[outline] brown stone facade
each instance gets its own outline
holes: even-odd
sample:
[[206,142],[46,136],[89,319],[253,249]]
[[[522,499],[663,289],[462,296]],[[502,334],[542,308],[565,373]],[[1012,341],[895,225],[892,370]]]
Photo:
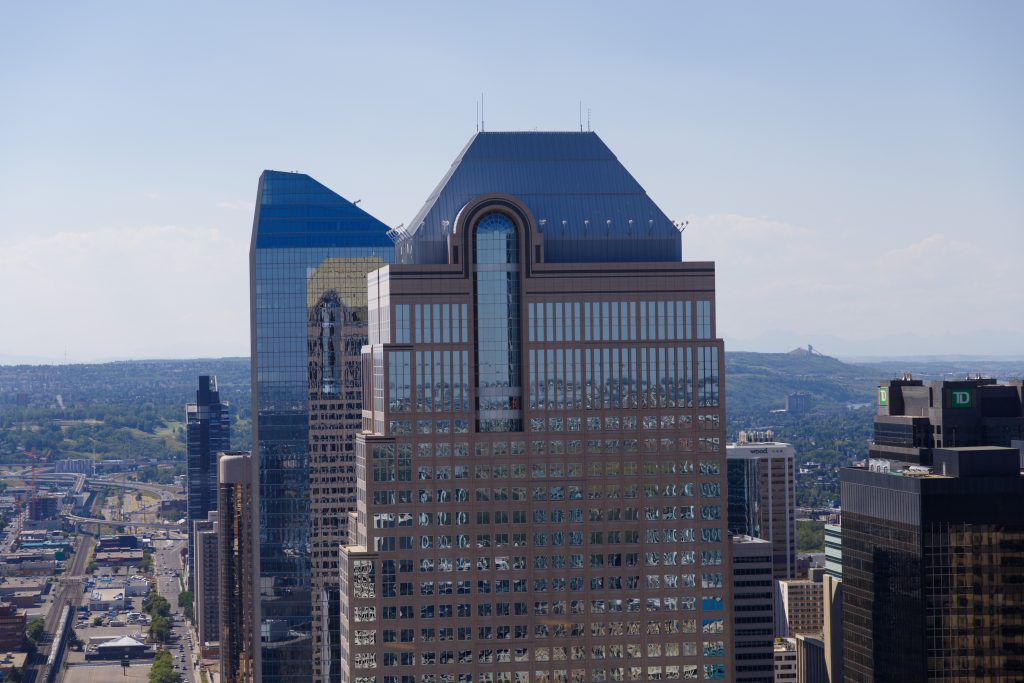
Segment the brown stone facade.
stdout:
[[[369,274],[369,344],[363,351],[364,410],[356,447],[356,512],[340,556],[341,678],[344,683],[533,683],[732,678],[731,553],[727,527],[722,339],[715,337],[714,266],[710,263],[545,263],[541,226],[515,197],[488,195],[473,200],[460,212],[449,239],[448,265],[390,265]],[[504,262],[483,261],[483,225],[510,225]],[[506,358],[505,377],[494,383],[495,358]]]

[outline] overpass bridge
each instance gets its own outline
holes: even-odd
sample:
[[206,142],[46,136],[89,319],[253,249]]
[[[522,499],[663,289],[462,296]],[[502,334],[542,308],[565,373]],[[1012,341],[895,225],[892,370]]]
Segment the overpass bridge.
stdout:
[[168,523],[166,524],[148,523],[128,520],[124,521],[110,520],[86,517],[78,515],[67,515],[65,519],[77,525],[92,525],[105,526],[123,529],[129,528],[152,531],[162,531],[167,532],[178,531],[180,525]]

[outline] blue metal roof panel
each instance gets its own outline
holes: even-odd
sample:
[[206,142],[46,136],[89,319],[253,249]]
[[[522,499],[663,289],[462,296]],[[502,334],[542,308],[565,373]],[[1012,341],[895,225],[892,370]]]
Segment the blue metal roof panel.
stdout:
[[255,229],[255,246],[269,248],[308,247],[392,247],[392,242],[387,236],[388,226],[309,176],[304,174],[266,170],[261,176],[257,202],[257,217]]
[[461,208],[475,196],[493,192],[507,193],[523,200],[538,221],[544,220],[545,252],[548,262],[627,261],[660,261],[680,259],[680,233],[595,133],[564,133],[477,133],[466,145],[427,202],[397,240],[400,263],[444,263],[447,257],[445,220],[452,224]]

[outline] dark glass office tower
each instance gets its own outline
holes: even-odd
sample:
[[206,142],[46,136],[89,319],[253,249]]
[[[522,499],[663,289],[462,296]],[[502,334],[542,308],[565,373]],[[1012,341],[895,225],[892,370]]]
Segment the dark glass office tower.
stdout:
[[310,320],[323,312],[323,303],[337,300],[354,320],[365,307],[365,273],[392,261],[394,247],[386,235],[387,226],[305,174],[265,171],[260,178],[250,255],[254,466],[257,485],[257,568],[255,576],[259,624],[255,637],[260,638],[256,668],[263,683],[303,682],[322,674],[325,591],[316,577],[324,572],[318,563],[330,554],[329,541],[317,540],[318,528],[311,524],[311,477],[318,478],[311,470],[310,439]]
[[196,555],[194,521],[206,520],[209,512],[217,509],[217,453],[230,450],[230,421],[228,404],[220,401],[216,377],[200,376],[195,403],[186,404],[187,484],[188,561],[187,574],[188,590],[195,591],[195,559]]
[[480,133],[473,138],[397,245],[402,262],[376,270],[369,278],[369,343],[363,353],[364,409],[356,442],[357,506],[340,559],[342,683],[601,683],[633,680],[732,679],[732,587],[726,513],[722,340],[716,336],[714,263],[681,261],[680,232],[594,133]]
[[871,458],[868,468],[841,469],[843,586],[842,617],[845,680],[853,682],[906,681],[1013,681],[1024,679],[1024,507],[1024,483],[1017,449],[993,447],[930,448],[928,465]]

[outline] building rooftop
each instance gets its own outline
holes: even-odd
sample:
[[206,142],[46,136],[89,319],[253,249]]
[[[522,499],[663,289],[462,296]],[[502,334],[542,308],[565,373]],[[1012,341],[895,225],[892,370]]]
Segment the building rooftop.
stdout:
[[129,636],[120,636],[122,637],[107,641],[96,646],[98,648],[108,648],[132,646],[137,647],[146,647],[145,643],[139,641]]
[[681,258],[681,234],[669,218],[656,205],[595,132],[479,132],[471,138],[413,220],[394,235],[399,263],[436,264],[447,263],[447,239],[461,209],[474,197],[491,193],[510,194],[525,203],[544,236],[545,261],[554,263],[617,262],[678,262]]
[[91,599],[104,601],[122,599],[124,598],[124,592],[123,588],[99,588],[92,591],[91,596],[90,594]]
[[387,236],[388,226],[306,174],[265,170],[260,178],[253,232],[254,246],[262,248],[329,247],[393,247]]

